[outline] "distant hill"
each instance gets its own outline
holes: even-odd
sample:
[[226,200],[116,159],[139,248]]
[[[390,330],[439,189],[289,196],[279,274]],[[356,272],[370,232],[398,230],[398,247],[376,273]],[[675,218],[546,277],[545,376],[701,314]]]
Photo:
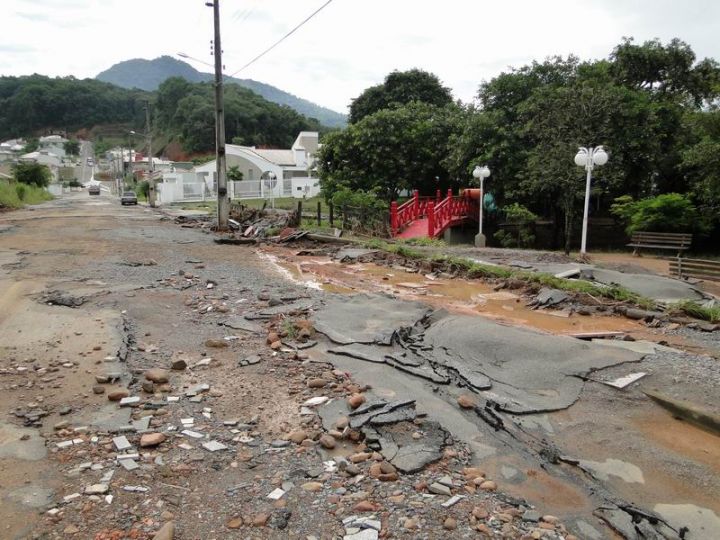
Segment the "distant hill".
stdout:
[[[136,88],[148,91],[155,91],[160,84],[170,77],[180,77],[190,82],[202,82],[212,80],[213,74],[200,72],[187,63],[168,56],[162,56],[153,60],[135,59],[124,61],[116,64],[96,76],[97,80],[114,84],[121,87],[130,89]],[[343,127],[347,121],[346,116],[281,90],[271,85],[248,79],[229,78],[229,81],[254,91],[269,101],[282,105],[286,105],[305,116],[318,119],[321,124],[330,127]]]

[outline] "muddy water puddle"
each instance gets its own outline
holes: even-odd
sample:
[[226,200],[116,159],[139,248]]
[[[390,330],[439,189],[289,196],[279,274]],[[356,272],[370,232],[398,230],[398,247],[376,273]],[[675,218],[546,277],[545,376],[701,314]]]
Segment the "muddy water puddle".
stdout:
[[421,301],[437,308],[444,308],[454,312],[481,315],[510,325],[527,327],[557,334],[620,331],[642,336],[649,335],[646,328],[637,322],[618,317],[598,315],[586,317],[559,310],[534,310],[527,306],[524,298],[512,291],[495,291],[491,285],[479,281],[460,279],[429,278],[421,274],[407,272],[401,268],[380,266],[372,263],[359,263],[349,264],[339,263],[327,257],[303,257],[291,255],[288,251],[273,249],[266,256],[288,278],[312,288],[320,289],[330,293],[349,294],[364,292],[389,293],[404,299]]

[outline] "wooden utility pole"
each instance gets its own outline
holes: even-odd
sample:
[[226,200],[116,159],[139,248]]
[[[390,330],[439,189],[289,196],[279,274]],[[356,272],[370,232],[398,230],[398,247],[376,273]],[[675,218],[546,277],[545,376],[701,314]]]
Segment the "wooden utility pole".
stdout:
[[150,118],[149,102],[146,102],[145,113],[146,111],[146,128],[147,140],[148,162],[148,200],[150,207],[156,207],[156,196],[155,181],[153,175],[154,163],[153,165],[152,144],[152,138]]
[[206,5],[212,5],[214,14],[214,38],[213,47],[215,63],[215,95],[216,117],[216,158],[217,184],[217,208],[218,230],[224,231],[228,229],[229,205],[226,172],[225,133],[224,112],[222,49],[220,31],[220,11],[219,0],[214,0]]

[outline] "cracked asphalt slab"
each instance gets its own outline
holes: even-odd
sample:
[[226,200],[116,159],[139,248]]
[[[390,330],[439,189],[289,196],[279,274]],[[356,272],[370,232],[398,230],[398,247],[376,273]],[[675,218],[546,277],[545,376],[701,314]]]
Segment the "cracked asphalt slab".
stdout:
[[[585,380],[592,372],[616,365],[639,361],[642,356],[631,351],[610,348],[575,339],[502,325],[480,317],[459,315],[438,311],[430,315],[431,310],[420,303],[403,301],[375,295],[357,295],[350,298],[330,298],[316,316],[316,330],[345,346],[330,348],[328,352],[377,363],[385,362],[409,373],[439,382],[455,379],[472,389],[501,410],[517,414],[540,413],[568,408],[577,400]],[[404,365],[402,361],[405,351],[424,360],[425,365]],[[409,341],[399,345],[404,330]]]

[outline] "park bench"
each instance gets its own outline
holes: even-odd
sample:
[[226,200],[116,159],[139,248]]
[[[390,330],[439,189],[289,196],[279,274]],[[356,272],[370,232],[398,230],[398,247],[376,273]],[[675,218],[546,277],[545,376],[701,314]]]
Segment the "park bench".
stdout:
[[678,252],[678,257],[682,256],[683,251],[688,250],[692,242],[692,234],[680,233],[660,233],[652,232],[638,231],[632,234],[631,241],[627,246],[634,248],[633,255],[640,255],[639,251],[641,248],[663,250],[671,250]]

